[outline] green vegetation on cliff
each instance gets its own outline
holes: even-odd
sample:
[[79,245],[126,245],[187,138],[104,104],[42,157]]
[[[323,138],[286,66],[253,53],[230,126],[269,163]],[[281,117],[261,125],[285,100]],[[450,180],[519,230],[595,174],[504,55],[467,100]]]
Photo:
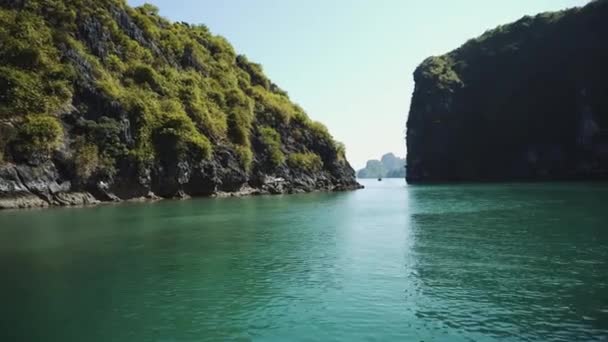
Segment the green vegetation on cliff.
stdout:
[[208,161],[227,167],[235,155],[241,172],[248,175],[255,170],[272,173],[293,165],[302,170],[323,170],[323,161],[328,162],[326,171],[339,178],[349,173],[339,173],[350,168],[344,159],[344,146],[336,142],[322,124],[310,120],[302,108],[292,102],[287,94],[265,76],[261,66],[238,54],[224,38],[211,34],[205,26],[169,21],[160,16],[157,8],[151,5],[132,8],[123,0],[0,0],[0,162],[38,164],[51,159],[73,165],[73,171],[82,181],[102,175],[107,178],[124,169],[155,170],[159,175],[184,162],[194,165]]
[[323,167],[323,162],[319,156],[314,153],[309,152],[307,153],[294,153],[289,155],[288,159],[288,163],[291,167],[309,172],[313,172],[318,171]]
[[43,115],[27,115],[17,129],[17,133],[15,136],[15,148],[18,153],[25,155],[40,153],[44,156],[48,156],[51,151],[59,147],[61,143],[63,135],[63,129],[57,119],[51,116]]
[[421,64],[414,74],[416,83],[407,126],[408,178],[410,182],[441,181],[536,179],[608,177],[608,84],[605,80],[608,75],[608,20],[608,0],[596,0],[583,7],[558,12],[527,16],[514,23],[501,26],[467,42],[459,48],[443,56],[430,57]]
[[260,140],[264,146],[270,158],[270,162],[275,166],[282,165],[285,161],[285,156],[281,149],[281,138],[279,133],[274,129],[270,127],[266,126],[259,127],[260,136]]

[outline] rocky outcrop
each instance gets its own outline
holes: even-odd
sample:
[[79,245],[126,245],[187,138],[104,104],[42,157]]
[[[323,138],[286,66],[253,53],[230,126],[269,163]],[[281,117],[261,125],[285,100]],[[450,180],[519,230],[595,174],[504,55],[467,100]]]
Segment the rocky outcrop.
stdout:
[[49,162],[45,164],[37,166],[19,165],[6,165],[0,166],[0,209],[10,209],[40,207],[44,207],[53,205],[64,206],[87,205],[96,204],[101,202],[91,194],[74,189],[70,181],[61,177],[54,164]]
[[608,87],[606,81],[608,66],[605,62],[608,55],[608,0],[592,1],[587,6],[556,13],[546,13],[524,18],[512,24],[502,26],[466,43],[461,47],[447,54],[425,60],[414,73],[415,85],[407,127],[407,178],[410,183],[457,181],[548,180],[575,179],[608,179]]
[[[21,164],[7,163],[0,165],[0,209],[11,209],[56,206],[80,206],[111,202],[139,200],[155,200],[163,198],[174,198],[183,199],[192,197],[209,196],[225,197],[236,196],[291,194],[319,191],[345,191],[362,188],[355,180],[354,170],[345,162],[331,155],[327,156],[323,169],[311,171],[286,167],[268,167],[263,162],[267,157],[263,149],[258,150],[253,163],[254,168],[248,172],[244,170],[237,156],[229,146],[217,145],[211,159],[197,162],[193,161],[160,161],[147,168],[141,168],[134,162],[128,159],[122,160],[116,175],[109,177],[105,175],[95,175],[87,179],[81,179],[75,175],[74,165],[66,155],[72,153],[67,146],[62,152],[58,152],[49,160]],[[297,149],[302,148],[297,144],[291,145],[287,144],[285,149]]]
[[69,176],[61,174],[52,161],[39,166],[7,164],[0,166],[0,209],[13,209],[55,206],[77,206],[92,205],[101,203],[140,200],[155,200],[163,198],[171,198],[184,199],[192,197],[207,196],[223,197],[290,194],[320,191],[344,191],[358,189],[362,187],[349,177],[336,176],[327,171],[307,173],[285,169],[277,173],[282,177],[261,173],[250,176],[231,163],[230,156],[223,160],[194,166],[186,164],[172,166],[172,170],[163,169],[160,165],[152,174],[138,174],[132,170],[126,170],[114,179],[110,181],[99,180],[95,183],[84,185],[73,183]]

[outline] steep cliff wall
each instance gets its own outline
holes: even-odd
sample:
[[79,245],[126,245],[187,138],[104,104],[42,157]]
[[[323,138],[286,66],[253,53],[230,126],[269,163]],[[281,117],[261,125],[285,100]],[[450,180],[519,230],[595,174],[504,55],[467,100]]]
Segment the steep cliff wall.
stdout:
[[608,81],[608,1],[592,1],[586,7],[522,18],[515,23],[498,27],[445,55],[429,58],[420,65],[414,74],[416,84],[407,125],[407,178],[410,183],[442,181],[539,180],[564,179],[608,179]]
[[157,8],[147,5],[132,9],[122,0],[0,0],[0,208],[82,204],[162,196],[168,198],[227,194],[288,193],[321,190],[342,190],[358,188],[354,171],[345,159],[344,147],[335,141],[322,124],[311,121],[302,109],[290,101],[288,95],[264,75],[261,66],[236,53],[225,39],[211,34],[205,26],[171,22],[159,16]]

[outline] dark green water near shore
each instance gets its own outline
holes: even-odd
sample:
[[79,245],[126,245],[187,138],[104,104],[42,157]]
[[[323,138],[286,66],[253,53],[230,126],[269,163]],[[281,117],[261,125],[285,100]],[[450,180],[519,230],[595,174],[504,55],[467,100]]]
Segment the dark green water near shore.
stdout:
[[92,208],[0,212],[0,341],[90,341],[342,341],[606,341],[608,337],[608,184],[539,184],[428,186],[406,187],[402,180],[366,181],[367,189],[348,193],[229,199],[212,199],[104,206]]

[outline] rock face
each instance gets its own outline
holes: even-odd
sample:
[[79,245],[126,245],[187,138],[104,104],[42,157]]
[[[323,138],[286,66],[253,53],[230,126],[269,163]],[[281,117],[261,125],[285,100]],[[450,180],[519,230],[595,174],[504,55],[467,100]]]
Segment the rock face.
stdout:
[[586,7],[523,18],[512,24],[502,26],[466,43],[461,47],[443,56],[427,58],[417,69],[414,74],[416,84],[407,125],[407,180],[411,183],[427,182],[580,179],[608,179],[608,70],[608,0],[592,1]]
[[0,0],[0,162],[0,209],[91,204],[113,201],[201,196],[225,196],[350,190],[359,188],[354,171],[346,160],[343,146],[335,141],[324,126],[309,119],[302,109],[290,101],[286,93],[265,77],[260,66],[237,54],[225,39],[211,34],[206,27],[171,22],[159,16],[157,9],[149,5],[131,9],[123,0],[44,1],[40,0]]
[[371,178],[405,178],[406,159],[396,157],[393,153],[389,153],[382,156],[381,160],[369,160],[367,163],[365,168],[358,171],[357,176],[362,179]]

